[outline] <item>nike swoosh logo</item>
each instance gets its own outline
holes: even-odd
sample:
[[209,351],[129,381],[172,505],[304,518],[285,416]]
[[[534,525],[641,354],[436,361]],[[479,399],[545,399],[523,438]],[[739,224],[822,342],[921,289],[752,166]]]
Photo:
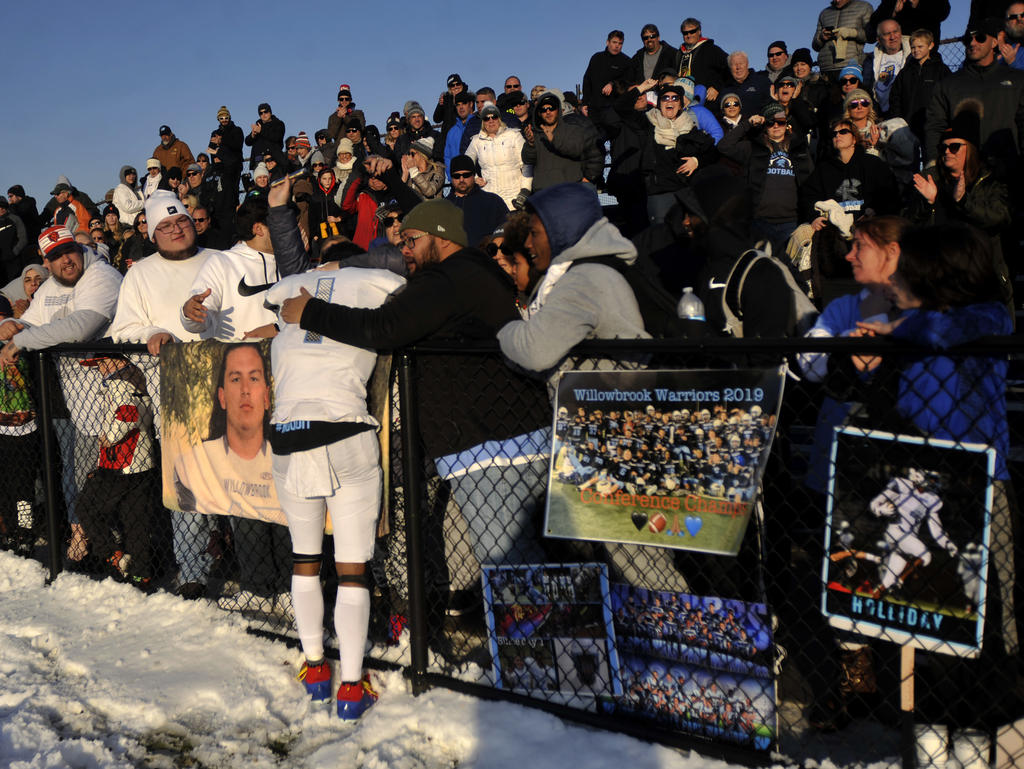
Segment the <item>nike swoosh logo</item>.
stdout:
[[247,285],[243,276],[239,281],[238,290],[239,294],[244,297],[250,297],[266,291],[274,285],[273,283],[261,284],[254,286]]
[[727,284],[725,283],[717,283],[714,278],[711,278],[708,283],[708,287],[711,289],[725,288]]

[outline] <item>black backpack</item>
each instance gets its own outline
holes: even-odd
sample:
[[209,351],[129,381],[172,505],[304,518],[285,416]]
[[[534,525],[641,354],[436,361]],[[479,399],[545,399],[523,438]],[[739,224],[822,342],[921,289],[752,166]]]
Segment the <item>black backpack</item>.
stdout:
[[677,314],[678,299],[667,291],[636,263],[630,264],[612,254],[578,259],[572,262],[569,269],[582,264],[594,263],[605,265],[614,269],[622,275],[633,291],[644,323],[645,330],[654,338],[691,338],[698,335],[698,330],[692,321],[679,318]]

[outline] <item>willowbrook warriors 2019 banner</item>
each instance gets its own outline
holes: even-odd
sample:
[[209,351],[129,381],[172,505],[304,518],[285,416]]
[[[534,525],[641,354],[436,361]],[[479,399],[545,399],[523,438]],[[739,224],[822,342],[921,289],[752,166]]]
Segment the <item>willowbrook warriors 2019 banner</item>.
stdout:
[[994,483],[995,450],[983,445],[961,444],[845,427],[837,430],[834,437],[823,580],[822,610],[835,627],[935,652],[974,656],[980,651],[985,614],[986,579]]
[[545,532],[547,536],[642,544],[735,556],[745,533],[774,435],[783,388],[784,370],[780,369],[722,370],[569,372],[561,378],[557,398]]

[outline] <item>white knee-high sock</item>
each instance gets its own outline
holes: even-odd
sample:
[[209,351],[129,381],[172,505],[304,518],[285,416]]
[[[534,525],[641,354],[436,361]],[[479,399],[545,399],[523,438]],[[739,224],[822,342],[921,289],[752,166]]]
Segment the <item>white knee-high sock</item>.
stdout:
[[302,648],[307,660],[316,661],[324,658],[323,636],[324,602],[319,576],[311,576],[292,574],[291,590],[296,625]]
[[369,591],[363,587],[340,585],[337,594],[334,618],[339,650],[341,681],[346,682],[354,682],[360,680],[363,674],[363,659],[367,637],[370,608]]

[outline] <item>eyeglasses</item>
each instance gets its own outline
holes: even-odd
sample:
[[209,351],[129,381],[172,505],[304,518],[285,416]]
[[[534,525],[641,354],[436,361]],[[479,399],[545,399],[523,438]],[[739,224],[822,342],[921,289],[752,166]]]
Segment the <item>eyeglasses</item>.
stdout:
[[499,115],[489,114],[482,119],[485,121],[490,121],[494,120],[495,121],[499,120]]
[[943,143],[943,153],[956,154],[965,146],[965,142],[954,142]]
[[852,134],[851,129],[847,128],[840,128],[832,131],[832,136],[835,137],[839,136]]
[[840,84],[844,85],[855,84],[861,81],[857,78],[852,76],[848,76],[840,79]]
[[659,98],[663,101],[674,102],[679,102],[679,95],[672,93],[666,93]]
[[769,51],[767,55],[770,58],[774,58],[781,57],[786,55],[784,51]]
[[198,163],[202,165],[208,164],[208,160],[204,158],[201,158],[197,160],[197,164]]
[[516,90],[521,90],[521,83],[516,83],[514,84],[506,84],[504,87],[505,91]]
[[985,43],[988,37],[987,33],[980,31],[969,31],[962,37],[962,42],[965,46],[970,44],[972,40],[976,43],[981,44]]
[[739,107],[741,106],[739,102],[734,101],[730,101],[723,104],[723,108],[728,108]]
[[143,219],[141,219],[137,221],[137,224],[143,225],[147,224],[147,220]]
[[400,241],[400,247],[411,250],[415,246],[415,241],[423,237],[428,233],[421,233],[417,235],[408,235]]
[[193,222],[200,223],[204,223],[208,221],[209,221],[209,217],[195,217]]
[[849,102],[849,106],[852,108],[867,108],[871,106],[870,100],[866,99],[856,99]]
[[195,176],[200,176],[201,174],[200,172],[196,171],[188,171],[186,175],[190,177]]
[[788,120],[784,118],[782,119],[776,119],[772,121],[776,126],[787,126],[788,124]]
[[544,105],[537,110],[541,113],[553,112],[557,111],[555,107],[550,105]]
[[648,35],[643,35],[642,38],[645,41],[658,39],[659,35],[654,34],[650,34]]
[[258,114],[271,114],[271,111],[269,110],[259,110]]
[[451,177],[453,180],[470,178],[474,176],[474,173],[470,172],[456,172],[451,174]]
[[155,230],[160,233],[165,235],[174,232],[180,232],[185,231],[187,219],[181,219],[174,222],[165,222],[157,226]]
[[231,118],[227,117],[219,117],[218,120],[220,122],[229,122]]
[[319,168],[323,168],[327,164],[321,163],[313,163],[312,166],[314,169]]
[[385,216],[383,221],[385,228],[389,228],[395,225],[400,221],[400,217],[396,216]]
[[700,33],[700,28],[699,28],[688,29],[690,30],[685,29],[681,30],[683,35],[687,36]]
[[356,127],[354,127],[346,129],[346,133],[359,133],[360,129]]
[[1024,20],[1024,13],[1018,13],[1014,14],[1007,14],[1005,18],[1006,21]]

